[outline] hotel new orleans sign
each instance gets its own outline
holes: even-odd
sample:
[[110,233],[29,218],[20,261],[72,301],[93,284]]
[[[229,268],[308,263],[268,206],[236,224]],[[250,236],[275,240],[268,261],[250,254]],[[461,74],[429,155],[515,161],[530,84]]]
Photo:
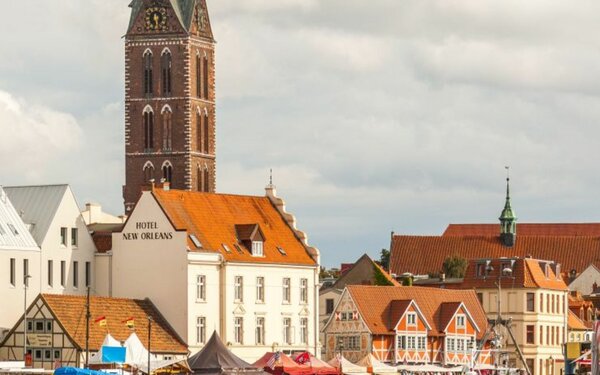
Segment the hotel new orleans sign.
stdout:
[[135,225],[136,232],[131,232],[123,233],[123,239],[127,241],[142,240],[169,240],[173,238],[173,232],[164,232],[159,230],[157,222],[147,221],[145,222],[136,222]]

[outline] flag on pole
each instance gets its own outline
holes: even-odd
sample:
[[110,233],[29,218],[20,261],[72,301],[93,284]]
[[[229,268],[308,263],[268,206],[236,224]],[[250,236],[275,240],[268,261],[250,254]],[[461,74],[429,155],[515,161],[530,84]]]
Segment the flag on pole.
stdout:
[[296,357],[295,362],[299,363],[300,364],[305,364],[309,362],[310,362],[310,353],[307,351],[300,354]]
[[122,323],[125,323],[127,327],[132,328],[134,328],[135,324],[134,318],[132,317],[130,317],[122,321]]
[[268,360],[267,365],[269,367],[272,369],[274,369],[276,364],[279,360],[280,356],[280,354],[279,352],[275,352],[273,356]]
[[103,327],[107,325],[107,323],[106,316],[101,316],[96,319],[95,319],[94,323],[100,325],[98,326]]

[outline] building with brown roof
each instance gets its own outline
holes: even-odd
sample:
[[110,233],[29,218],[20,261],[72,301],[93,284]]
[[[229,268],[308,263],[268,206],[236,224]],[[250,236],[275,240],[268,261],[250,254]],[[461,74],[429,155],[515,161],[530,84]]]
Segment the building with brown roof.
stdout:
[[[326,358],[331,358],[340,351],[350,360],[357,361],[368,354],[373,354],[378,360],[389,363],[413,365],[424,364],[436,364],[442,366],[472,365],[472,349],[477,347],[476,341],[483,339],[488,327],[485,313],[474,291],[436,289],[420,287],[378,286],[368,286],[348,285],[344,292],[324,330],[325,334]],[[490,352],[485,350],[480,353],[478,361],[485,363],[490,359]]]
[[[79,367],[85,363],[86,347],[86,296],[66,295],[40,294],[27,309],[27,352],[31,354],[34,368],[54,369],[57,365]],[[141,300],[90,296],[89,348],[90,354],[99,351],[105,337],[109,332],[117,341],[124,342],[134,331],[144,344],[148,348],[148,317],[153,317],[150,346],[153,359],[168,359],[185,358],[188,354],[188,347],[149,298]],[[0,361],[23,361],[24,320],[22,316],[0,345]],[[106,324],[99,324],[99,320]]]
[[285,211],[284,202],[276,196],[274,186],[268,185],[266,196],[250,196],[183,191],[170,189],[169,183],[144,191],[121,230],[112,233],[112,248],[98,265],[97,276],[104,280],[102,288],[114,296],[133,297],[149,296],[193,351],[201,349],[208,339],[207,333],[215,329],[234,353],[248,361],[253,361],[268,350],[276,349],[289,352],[300,350],[319,351],[318,324],[319,251],[307,244],[306,234],[296,229],[295,218]]

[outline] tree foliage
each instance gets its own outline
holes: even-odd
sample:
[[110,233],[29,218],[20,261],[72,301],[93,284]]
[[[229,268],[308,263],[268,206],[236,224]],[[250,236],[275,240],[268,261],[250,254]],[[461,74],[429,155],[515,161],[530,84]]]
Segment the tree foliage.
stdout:
[[465,274],[468,263],[466,259],[458,255],[452,255],[444,260],[443,267],[443,271],[448,278],[463,278]]
[[386,249],[381,249],[380,253],[380,257],[379,262],[383,269],[385,269],[387,272],[389,269],[390,255],[390,251]]

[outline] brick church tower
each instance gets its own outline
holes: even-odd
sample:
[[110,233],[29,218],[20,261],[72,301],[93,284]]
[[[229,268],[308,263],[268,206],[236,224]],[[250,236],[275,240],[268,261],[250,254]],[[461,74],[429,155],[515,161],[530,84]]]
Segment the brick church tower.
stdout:
[[170,182],[172,188],[185,190],[215,192],[216,151],[215,146],[215,45],[205,0],[133,0],[130,5],[132,9],[130,21],[125,40],[125,115],[126,181],[123,191],[126,214],[130,212],[140,195],[142,187],[153,181],[158,183],[162,180]]

